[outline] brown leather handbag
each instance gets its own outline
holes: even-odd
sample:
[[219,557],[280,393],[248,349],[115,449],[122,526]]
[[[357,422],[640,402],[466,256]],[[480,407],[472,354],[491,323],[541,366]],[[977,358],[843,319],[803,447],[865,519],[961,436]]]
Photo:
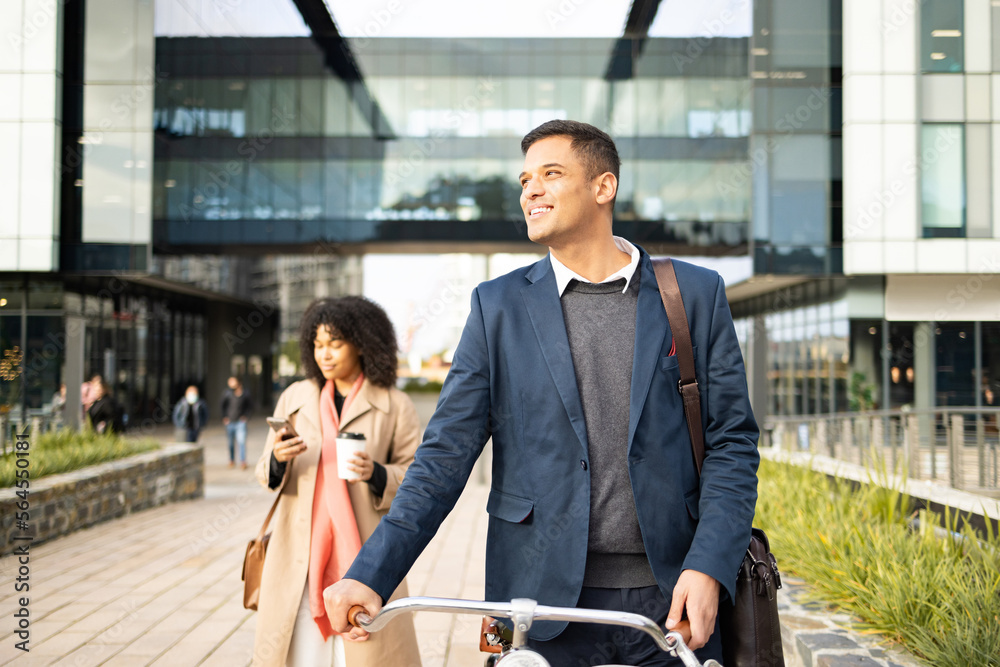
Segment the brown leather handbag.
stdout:
[[250,610],[257,610],[263,569],[266,552],[270,537],[270,532],[266,532],[267,528],[279,501],[282,489],[279,488],[276,498],[265,519],[257,536],[249,542],[246,550],[241,577],[244,583],[243,607]]
[[[780,574],[774,557],[770,552],[768,540],[763,530],[752,528],[751,540],[737,574],[734,605],[720,605],[719,616],[723,653],[723,664],[727,667],[784,667],[784,663],[776,591],[781,588]],[[701,421],[700,392],[696,377],[690,330],[674,268],[670,259],[655,259],[653,264],[659,290],[674,339],[680,374],[679,390],[681,394],[696,467],[700,475],[705,455],[703,426]]]

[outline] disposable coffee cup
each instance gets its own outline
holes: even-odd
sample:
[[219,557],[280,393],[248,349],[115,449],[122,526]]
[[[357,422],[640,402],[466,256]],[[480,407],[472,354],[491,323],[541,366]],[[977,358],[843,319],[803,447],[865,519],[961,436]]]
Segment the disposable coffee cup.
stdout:
[[349,469],[349,461],[358,453],[366,451],[366,441],[363,434],[357,433],[344,432],[338,434],[336,441],[338,475],[341,479],[350,480],[360,479],[360,474]]

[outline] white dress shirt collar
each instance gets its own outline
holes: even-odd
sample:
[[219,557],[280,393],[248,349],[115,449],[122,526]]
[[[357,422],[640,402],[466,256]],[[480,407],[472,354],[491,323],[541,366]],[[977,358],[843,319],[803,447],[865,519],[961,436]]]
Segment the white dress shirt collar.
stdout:
[[[627,290],[639,262],[640,254],[638,248],[623,238],[614,235],[613,239],[617,248],[623,252],[630,254],[631,258],[629,264],[599,282],[606,283],[625,278],[626,283],[623,293]],[[559,296],[562,296],[570,281],[575,279],[581,282],[588,283],[592,282],[572,271],[561,262],[550,252],[549,256],[555,276]]]

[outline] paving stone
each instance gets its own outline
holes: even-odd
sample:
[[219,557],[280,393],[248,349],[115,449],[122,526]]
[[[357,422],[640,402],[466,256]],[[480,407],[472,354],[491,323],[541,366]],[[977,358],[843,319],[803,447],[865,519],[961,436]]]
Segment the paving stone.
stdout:
[[861,648],[858,644],[849,638],[830,632],[825,633],[801,634],[797,637],[798,651],[807,667],[815,666],[816,653],[825,649],[836,649],[840,650]]
[[815,663],[815,667],[882,667],[878,662],[867,656],[855,655],[825,655],[817,658]]
[[818,630],[828,628],[827,624],[817,620],[794,615],[789,613],[783,614],[778,613],[782,625],[789,628],[797,630]]

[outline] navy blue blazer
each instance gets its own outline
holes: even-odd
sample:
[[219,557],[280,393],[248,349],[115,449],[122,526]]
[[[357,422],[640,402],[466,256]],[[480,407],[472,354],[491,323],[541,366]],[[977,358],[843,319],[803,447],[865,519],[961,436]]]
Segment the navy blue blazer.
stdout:
[[[473,291],[471,311],[434,414],[390,509],[345,576],[365,583],[387,600],[456,502],[487,439],[493,438],[492,486],[487,505],[489,515],[485,598],[498,602],[526,596],[548,605],[575,606],[581,590],[587,551],[590,493],[587,433],[557,287],[549,258],[480,285]],[[755,504],[758,430],[749,402],[744,367],[721,277],[716,272],[679,261],[674,262],[691,330],[701,395],[706,454],[700,480],[694,462],[678,386],[677,356],[669,356],[672,338],[649,256],[641,250],[635,346],[630,395],[628,466],[642,537],[656,581],[668,601],[681,570],[694,569],[717,578],[731,599],[737,570],[749,542]],[[567,624],[554,622],[533,625],[531,636],[542,641],[556,636]]]

